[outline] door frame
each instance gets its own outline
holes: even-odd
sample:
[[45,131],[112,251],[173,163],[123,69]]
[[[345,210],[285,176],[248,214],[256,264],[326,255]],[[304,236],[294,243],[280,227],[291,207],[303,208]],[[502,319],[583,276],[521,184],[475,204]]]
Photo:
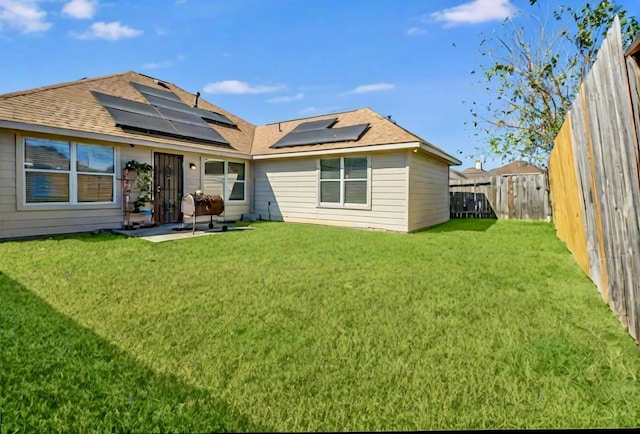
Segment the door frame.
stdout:
[[[152,156],[153,162],[153,177],[154,219],[155,223],[163,224],[170,223],[178,223],[182,222],[181,202],[184,195],[185,176],[184,169],[184,155],[180,154],[174,154],[154,151]],[[164,170],[161,171],[159,165],[161,165],[160,160],[164,156],[173,159],[174,163],[179,169],[179,176],[176,178],[174,173],[169,174],[174,178],[179,180],[178,185],[175,189],[176,190],[172,197],[166,198],[163,192],[173,188],[166,188],[166,179],[163,174]],[[173,204],[168,211],[164,205],[167,200],[171,201],[173,198]],[[175,168],[171,169],[175,172]]]

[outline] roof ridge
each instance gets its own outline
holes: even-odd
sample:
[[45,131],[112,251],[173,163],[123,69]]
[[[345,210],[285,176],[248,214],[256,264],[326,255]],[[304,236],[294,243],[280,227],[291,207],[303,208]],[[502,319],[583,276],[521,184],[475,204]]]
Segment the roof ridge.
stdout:
[[298,118],[289,119],[278,121],[267,123],[259,126],[275,125],[280,123],[289,122],[300,121],[314,118],[342,114],[355,112],[369,108],[367,107],[361,107],[361,108],[349,110],[339,111],[341,112],[335,112],[320,114],[313,116]]
[[414,137],[419,141],[445,154],[449,155],[449,153],[438,147],[434,145],[430,142],[419,136],[413,132],[407,129],[400,125],[394,120],[391,119],[391,116],[384,116],[375,111],[368,107],[365,108],[384,119],[385,121],[390,123],[404,131],[406,133]]
[[80,83],[85,83],[92,82],[105,79],[127,74],[134,73],[132,74],[143,75],[133,71],[126,71],[124,72],[97,77],[87,78],[87,77],[80,79],[72,81],[60,83],[28,89],[19,91],[10,92],[5,94],[0,94],[0,99],[7,99],[22,96],[28,95],[49,90],[53,90],[57,89],[71,86]]

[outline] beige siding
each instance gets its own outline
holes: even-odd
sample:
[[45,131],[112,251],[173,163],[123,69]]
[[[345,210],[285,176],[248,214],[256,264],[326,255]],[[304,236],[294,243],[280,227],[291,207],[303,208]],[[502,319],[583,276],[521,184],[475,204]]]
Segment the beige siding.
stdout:
[[144,163],[153,164],[152,155],[151,149],[146,147],[140,146],[136,146],[132,147],[128,146],[120,147],[120,156],[121,168],[129,161],[134,160],[140,163]]
[[[223,160],[235,162],[245,162],[245,189],[246,187],[245,201],[240,202],[234,201],[235,202],[225,201],[225,206],[224,215],[217,217],[214,216],[214,220],[225,221],[236,221],[241,219],[242,215],[249,212],[251,200],[250,193],[251,193],[250,176],[251,172],[250,161],[246,160],[238,160],[226,158],[216,158],[212,156],[196,156],[190,161],[191,155],[185,157],[185,165],[189,175],[193,175],[185,183],[186,187],[185,194],[194,192],[201,189],[206,194],[212,194],[213,192],[209,190],[208,185],[205,181],[204,172],[204,162],[207,160]],[[192,161],[196,163],[199,169],[194,171],[188,169],[189,165]],[[198,216],[198,222],[208,222],[210,218],[209,216]]]
[[15,169],[16,165],[15,160],[16,155],[15,146],[15,139],[13,134],[0,131],[0,239],[8,237],[6,234],[7,230],[5,220],[5,214],[16,212],[16,190]]
[[[20,210],[17,204],[21,194],[18,186],[16,168],[16,140],[14,132],[5,130],[0,133],[0,238],[11,238],[82,232],[104,229],[120,228],[123,222],[121,181],[116,183],[116,204],[90,207],[74,206],[62,206],[58,209],[49,208],[45,210],[26,209]],[[184,185],[185,193],[194,192],[199,189],[203,189],[200,163],[205,159],[204,155],[193,153],[184,153]],[[166,150],[141,146],[115,145],[117,150],[117,158],[121,167],[116,168],[118,179],[121,175],[120,168],[131,160],[153,164],[153,152],[167,152]],[[241,203],[225,205],[225,214],[217,220],[237,220],[250,209],[251,184],[247,181],[247,200]],[[193,162],[199,167],[195,170],[190,170],[188,165]],[[208,221],[208,216],[201,216],[199,220]],[[247,161],[247,176],[249,176],[249,162]],[[111,145],[102,141],[100,144]]]
[[256,161],[254,165],[255,189],[255,212],[261,218],[281,221],[300,222],[364,228],[373,228],[407,232],[407,170],[405,153],[392,153],[371,155],[371,209],[324,208],[318,206],[318,183],[316,167],[317,158],[294,159],[275,161]]
[[[17,205],[21,198],[21,193],[18,188],[17,178],[22,173],[16,173],[16,156],[18,147],[16,141],[16,136],[14,132],[3,130],[0,134],[0,160],[2,164],[0,168],[0,239],[8,238],[82,232],[108,228],[115,228],[120,227],[122,219],[121,208],[117,205],[109,205],[98,208],[93,207],[89,208],[66,206],[55,209],[40,210],[34,209],[27,209],[19,210]],[[119,185],[117,185],[116,198],[119,197]]]
[[413,231],[443,223],[449,219],[449,196],[448,175],[449,169],[447,165],[422,154],[410,153],[409,182],[409,231]]

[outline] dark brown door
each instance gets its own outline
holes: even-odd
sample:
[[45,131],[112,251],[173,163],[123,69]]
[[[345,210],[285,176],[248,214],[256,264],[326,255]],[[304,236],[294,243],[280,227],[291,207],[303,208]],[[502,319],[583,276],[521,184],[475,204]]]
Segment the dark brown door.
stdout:
[[154,218],[155,222],[160,224],[182,222],[181,203],[183,195],[183,157],[178,155],[159,153],[155,153],[154,158]]

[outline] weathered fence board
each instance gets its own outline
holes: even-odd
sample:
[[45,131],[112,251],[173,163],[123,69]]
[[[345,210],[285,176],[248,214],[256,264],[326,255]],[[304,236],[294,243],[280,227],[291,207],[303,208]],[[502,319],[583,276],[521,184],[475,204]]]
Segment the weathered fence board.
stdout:
[[639,79],[638,66],[634,59],[624,57],[619,20],[616,20],[601,48],[591,71],[583,81],[580,91],[556,140],[549,162],[550,187],[558,236],[565,241],[580,265],[596,284],[604,300],[608,302],[622,323],[637,341],[640,337],[640,207],[640,190],[638,146],[640,131]]
[[588,275],[590,266],[586,240],[585,227],[582,223],[583,219],[583,210],[575,166],[573,162],[574,158],[574,153],[572,145],[571,128],[571,123],[568,118],[554,142],[554,149],[550,156],[548,170],[554,221],[558,237],[566,243],[568,248],[572,253],[580,266]]
[[547,220],[550,215],[548,193],[546,185],[545,174],[495,175],[483,175],[464,180],[450,180],[450,213],[452,218],[466,217],[535,220]]

